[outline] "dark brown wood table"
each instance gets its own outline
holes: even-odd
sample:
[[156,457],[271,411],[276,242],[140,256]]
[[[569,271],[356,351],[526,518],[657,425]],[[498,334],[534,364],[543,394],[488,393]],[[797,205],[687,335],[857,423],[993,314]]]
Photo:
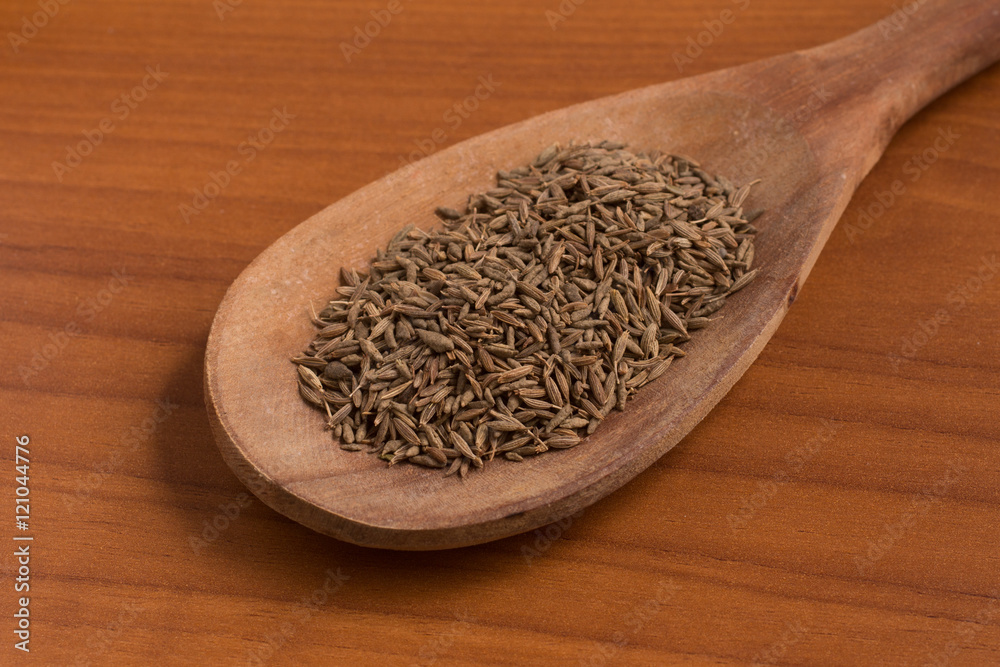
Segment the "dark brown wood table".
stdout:
[[[1000,69],[994,67],[934,103],[903,128],[854,199],[777,334],[738,385],[682,443],[627,486],[561,525],[481,546],[446,552],[398,553],[359,548],[319,535],[279,515],[252,497],[223,463],[210,434],[202,393],[203,353],[213,314],[230,282],[270,242],[323,207],[407,162],[479,133],[576,102],[807,47],[838,38],[911,4],[883,0],[712,0],[708,2],[549,2],[181,0],[158,2],[19,0],[0,5],[0,287],[3,527],[0,664],[89,665],[190,664],[811,664],[1000,665],[1000,351]],[[28,624],[30,654],[16,648],[18,625]]]

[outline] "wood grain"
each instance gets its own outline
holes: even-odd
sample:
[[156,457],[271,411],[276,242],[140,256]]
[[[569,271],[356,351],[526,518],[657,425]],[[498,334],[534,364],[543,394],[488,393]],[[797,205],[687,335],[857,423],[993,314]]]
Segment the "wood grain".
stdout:
[[[402,554],[353,547],[316,534],[248,498],[213,446],[201,389],[202,359],[211,318],[228,284],[263,248],[303,219],[395,168],[441,127],[445,145],[576,102],[809,47],[846,35],[895,11],[889,1],[706,3],[584,3],[553,30],[546,17],[559,3],[412,3],[347,64],[338,46],[385,4],[244,1],[220,21],[211,2],[188,0],[145,5],[97,1],[67,4],[15,53],[5,38],[0,66],[0,250],[5,458],[12,463],[14,436],[32,438],[32,653],[41,664],[244,663],[266,657],[269,664],[612,664],[994,664],[1000,662],[998,401],[998,223],[1000,71],[994,67],[935,103],[902,128],[849,206],[780,329],[748,372],[688,438],[631,483],[560,527],[453,552]],[[108,116],[115,125],[91,154],[58,179],[51,165]],[[185,221],[179,209],[233,159],[242,170],[204,210]],[[276,106],[296,118],[248,163],[238,146],[268,123]],[[110,106],[158,65],[169,75],[121,120]],[[673,59],[727,8],[736,16],[680,73]],[[443,116],[490,73],[501,84],[455,128]],[[36,373],[31,359],[72,322],[78,332]],[[5,34],[39,9],[33,2],[10,2],[0,9]],[[25,662],[12,648],[13,591],[0,604],[9,629],[2,661]],[[123,290],[110,294],[116,269],[128,280]],[[12,508],[13,467],[2,486]],[[12,577],[12,549],[1,560]],[[11,545],[13,516],[2,533]]]

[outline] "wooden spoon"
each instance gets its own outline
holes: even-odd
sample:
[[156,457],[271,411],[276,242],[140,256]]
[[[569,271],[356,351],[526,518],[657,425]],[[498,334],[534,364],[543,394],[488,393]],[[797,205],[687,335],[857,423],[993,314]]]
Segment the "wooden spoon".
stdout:
[[[622,486],[668,451],[710,411],[754,360],[778,326],[856,188],[902,123],[941,93],[1000,59],[1000,0],[916,1],[877,25],[827,45],[697,77],[636,90],[554,111],[465,141],[370,184],[303,222],[271,245],[239,277],[226,294],[213,323],[206,354],[206,400],[215,435],[225,460],[245,484],[270,507],[316,530],[359,545],[409,550],[438,549],[476,544],[526,531],[572,514]],[[498,460],[463,480],[413,465],[389,467],[375,456],[341,451],[324,426],[325,416],[304,403],[297,392],[295,367],[288,361],[314,338],[308,307],[331,298],[342,266],[362,268],[399,228],[412,221],[425,228],[436,226],[435,206],[463,209],[467,195],[493,187],[496,171],[525,164],[552,143],[606,139],[625,142],[634,150],[658,149],[692,155],[710,172],[723,174],[737,183],[762,178],[746,208],[764,208],[756,250],[757,279],[720,311],[724,319],[697,333],[686,347],[687,357],[676,361],[663,377],[639,391],[623,413],[614,413],[580,446],[516,463]]]

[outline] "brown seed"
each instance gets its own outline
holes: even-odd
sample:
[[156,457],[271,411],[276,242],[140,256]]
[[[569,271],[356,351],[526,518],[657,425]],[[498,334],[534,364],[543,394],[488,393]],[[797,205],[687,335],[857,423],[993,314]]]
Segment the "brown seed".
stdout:
[[757,274],[758,269],[756,269],[744,274],[734,281],[731,287],[729,288],[728,293],[733,293],[741,289],[751,282]]
[[506,432],[523,431],[526,427],[522,424],[514,420],[497,420],[493,421],[485,422],[485,425],[489,428],[495,431]]
[[421,466],[433,468],[443,468],[446,464],[446,460],[442,461],[429,455],[417,455],[409,458],[410,462]]
[[323,377],[331,381],[335,382],[343,380],[349,380],[353,379],[353,374],[347,366],[339,361],[331,361],[326,367],[323,372]]
[[453,341],[448,337],[436,332],[419,329],[416,332],[419,338],[430,348],[436,352],[440,353],[454,350],[455,346]]
[[545,440],[545,444],[549,447],[555,449],[563,449],[575,446],[583,440],[578,435],[554,435],[549,437]]
[[393,418],[393,425],[395,426],[397,433],[403,437],[406,441],[415,445],[419,445],[421,444],[419,439],[412,427],[403,420],[399,418]]
[[534,366],[526,365],[515,369],[510,370],[500,374],[497,378],[497,384],[504,384],[516,381],[529,375],[537,370]]
[[298,372],[303,383],[310,388],[317,392],[323,392],[323,387],[317,375],[311,369],[304,365],[298,365]]
[[472,459],[476,456],[472,451],[468,444],[458,433],[452,431],[448,433],[449,439],[457,451],[467,458]]
[[353,407],[350,402],[342,407],[330,417],[327,423],[328,428],[332,428],[337,425],[345,419]]

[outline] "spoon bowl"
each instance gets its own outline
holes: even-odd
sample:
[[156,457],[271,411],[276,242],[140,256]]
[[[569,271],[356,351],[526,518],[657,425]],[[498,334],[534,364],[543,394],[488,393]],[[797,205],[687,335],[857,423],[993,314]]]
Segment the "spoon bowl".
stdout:
[[[886,41],[876,26],[817,49],[629,92],[554,111],[465,141],[402,169],[347,196],[280,237],[241,274],[225,296],[213,324],[206,355],[206,399],[215,436],[226,461],[244,483],[269,506],[316,530],[359,545],[410,550],[462,547],[520,533],[570,515],[623,485],[668,451],[706,415],[752,363],[783,318],[853,192],[899,126],[934,97],[1000,58],[1000,20],[994,3],[964,0],[927,4],[913,17],[907,34]],[[376,457],[341,451],[324,428],[325,417],[299,398],[291,357],[301,352],[315,334],[308,307],[331,298],[342,266],[365,270],[376,251],[407,223],[428,229],[439,224],[433,212],[438,205],[462,209],[469,194],[493,188],[497,171],[528,163],[546,146],[572,141],[621,141],[634,151],[660,150],[693,156],[708,172],[721,174],[738,184],[760,178],[745,207],[766,209],[757,222],[756,265],[762,272],[720,311],[721,319],[696,333],[665,375],[639,391],[623,412],[614,412],[579,446],[514,463],[498,459],[463,480],[415,466],[389,466]],[[906,50],[915,42],[935,45],[919,55]]]

